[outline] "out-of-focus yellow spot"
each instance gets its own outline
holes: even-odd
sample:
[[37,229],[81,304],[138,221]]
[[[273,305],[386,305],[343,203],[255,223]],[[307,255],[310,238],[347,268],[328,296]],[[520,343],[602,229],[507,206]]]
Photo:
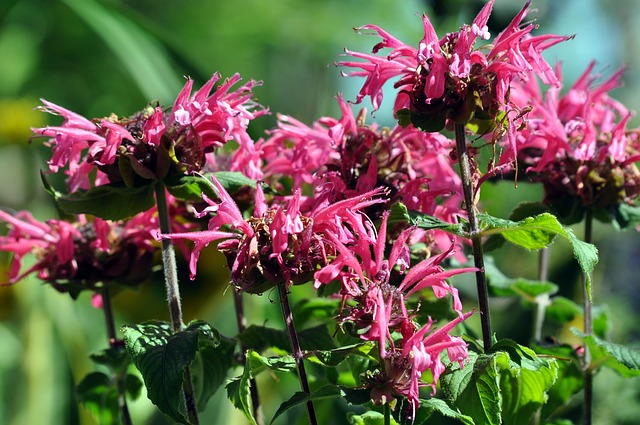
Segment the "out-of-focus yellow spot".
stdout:
[[45,126],[46,114],[33,109],[40,103],[34,99],[0,99],[0,145],[16,143],[26,143],[31,135],[31,128]]

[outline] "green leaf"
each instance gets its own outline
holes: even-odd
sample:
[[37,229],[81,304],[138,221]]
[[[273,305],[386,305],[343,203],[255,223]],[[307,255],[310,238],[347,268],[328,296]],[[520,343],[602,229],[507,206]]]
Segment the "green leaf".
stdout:
[[591,294],[591,281],[590,276],[598,261],[598,252],[595,246],[578,239],[570,229],[564,228],[554,216],[548,213],[543,213],[533,217],[529,217],[517,222],[509,220],[500,219],[486,214],[479,214],[478,217],[481,223],[482,232],[483,236],[499,233],[508,241],[524,248],[534,250],[544,248],[558,235],[562,236],[572,244],[574,255],[587,278],[587,289],[590,300]]
[[121,345],[115,345],[95,353],[89,355],[90,359],[97,364],[106,366],[111,370],[119,372],[123,372],[131,362],[125,347]]
[[232,194],[244,187],[256,188],[256,181],[239,172],[223,171],[213,172],[212,174],[220,183],[228,193]]
[[532,303],[536,303],[536,297],[547,294],[550,295],[557,292],[558,286],[553,283],[537,281],[520,278],[510,278],[503,274],[497,267],[492,257],[485,257],[485,271],[488,279],[489,287],[493,295],[509,297],[510,296],[517,296]]
[[592,365],[600,366],[601,365],[612,369],[625,378],[632,377],[640,375],[640,350],[609,342],[595,336],[587,336],[583,333],[575,329],[572,329],[573,333],[584,339],[591,353],[592,359]]
[[217,195],[210,182],[207,178],[197,174],[195,175],[183,175],[168,177],[164,182],[169,192],[175,197],[179,199],[191,201],[201,201],[203,192],[210,198],[214,199]]
[[58,192],[54,192],[55,200],[63,211],[69,214],[90,214],[108,220],[117,220],[124,219],[151,208],[155,205],[154,190],[154,186],[150,184],[145,186],[133,188],[121,187],[106,185],[100,186],[87,190],[81,190],[65,195]]
[[[188,423],[182,390],[184,371],[194,360],[196,353],[201,345],[213,348],[219,344],[219,334],[205,322],[197,321],[190,323],[184,331],[173,333],[171,325],[165,322],[152,321],[141,324],[123,326],[123,332],[127,349],[135,365],[142,374],[149,398],[163,413],[175,421],[182,423]],[[206,392],[211,394],[211,388],[207,385]]]
[[76,388],[76,390],[79,400],[96,418],[101,425],[114,425],[120,423],[119,418],[119,414],[118,395],[117,390],[110,377],[101,372],[92,372],[83,378]]
[[496,343],[487,354],[469,353],[470,363],[461,369],[457,363],[452,363],[452,372],[442,375],[441,385],[450,402],[450,406],[460,414],[471,417],[476,425],[495,425],[505,423],[526,423],[534,412],[546,401],[548,391],[556,380],[558,366],[554,360],[538,357],[534,351],[509,340],[501,340]]
[[232,367],[234,360],[234,353],[236,345],[235,340],[221,336],[218,338],[218,344],[211,344],[211,340],[200,334],[199,343],[199,349],[192,367],[192,372],[194,388],[196,392],[198,410],[204,410],[208,401],[226,381],[228,370]]
[[388,221],[389,225],[400,223],[408,223],[412,225],[415,225],[425,230],[432,230],[434,229],[443,230],[458,236],[466,237],[465,225],[462,223],[452,224],[444,221],[432,216],[413,211],[409,211],[403,203],[397,203],[392,206]]
[[[347,420],[350,425],[384,425],[384,414],[376,411],[369,411],[362,414],[357,414],[350,411],[347,415]],[[397,425],[397,423],[392,416],[391,420],[390,425]]]
[[539,356],[544,356],[555,359],[558,366],[558,377],[553,385],[547,393],[549,397],[542,408],[542,419],[547,418],[567,405],[583,388],[583,374],[575,348],[567,344],[555,344],[551,345],[541,346],[534,347]]
[[567,323],[573,320],[577,316],[582,315],[582,307],[572,300],[561,296],[554,296],[551,303],[547,308],[546,313],[547,318],[561,324]]
[[526,423],[541,406],[546,402],[548,397],[547,393],[558,377],[558,364],[552,359],[542,358],[537,356],[534,351],[509,340],[502,340],[491,347],[491,352],[502,353],[507,353],[507,357],[499,356],[500,372],[501,377],[500,386],[503,403],[502,415],[504,423]]
[[341,302],[340,298],[317,298],[306,298],[300,301],[294,306],[293,311],[296,325],[301,327],[313,320],[323,320],[331,319],[336,316],[336,312],[339,310]]
[[619,203],[616,207],[614,214],[614,224],[620,229],[624,229],[640,225],[640,207],[635,205],[629,205],[625,203]]
[[472,418],[457,411],[451,408],[444,400],[436,398],[431,398],[429,399],[420,399],[420,406],[416,412],[416,417],[414,423],[416,425],[428,425],[429,423],[428,419],[435,413],[447,418],[455,419],[460,423],[467,425],[476,425]]
[[312,351],[305,357],[309,360],[315,363],[330,367],[334,367],[340,364],[350,355],[358,355],[372,359],[373,357],[369,355],[369,354],[374,347],[374,344],[370,342],[361,343],[345,346],[330,350],[318,350]]
[[274,372],[290,372],[296,369],[296,364],[294,359],[292,356],[288,355],[277,357],[266,357],[261,355],[255,351],[249,349],[246,354],[247,362],[251,373],[251,377],[254,377],[265,370],[270,370]]
[[443,375],[440,381],[444,392],[449,400],[451,406],[462,414],[473,418],[476,425],[501,425],[502,396],[500,390],[499,358],[507,354],[479,355],[473,352],[469,352],[469,362],[461,369],[457,363],[452,363],[452,372]]
[[256,420],[253,415],[253,410],[250,391],[251,379],[250,370],[250,366],[247,364],[244,369],[243,374],[227,381],[226,388],[227,392],[227,396],[235,407],[239,410],[242,411],[251,424],[256,425]]

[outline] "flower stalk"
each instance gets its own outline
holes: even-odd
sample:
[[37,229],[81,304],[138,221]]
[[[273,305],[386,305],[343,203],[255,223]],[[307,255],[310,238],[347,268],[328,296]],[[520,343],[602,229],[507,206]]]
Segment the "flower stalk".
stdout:
[[[292,350],[292,355],[294,358],[298,372],[301,388],[306,394],[310,394],[310,389],[306,372],[303,360],[303,353],[301,349],[294,323],[293,316],[288,297],[287,281],[282,281],[277,287],[286,328],[289,338]],[[313,403],[310,399],[305,403],[310,425],[317,425],[317,420]]]
[[[585,342],[583,357],[583,376],[584,400],[583,413],[584,417],[583,422],[586,425],[592,425],[593,389],[593,370],[591,367],[591,354],[589,349]],[[588,276],[583,272],[582,279],[582,284],[584,319],[584,333],[587,337],[593,335],[592,308],[592,301],[589,287],[588,286]],[[584,242],[592,243],[593,213],[591,208],[587,208],[585,215]]]
[[[107,332],[107,336],[110,347],[115,347],[123,343],[117,337],[109,287],[105,285],[101,292],[102,304],[102,308],[104,315]],[[127,371],[117,371],[113,370],[113,378],[116,386],[118,397],[118,404],[120,411],[122,423],[124,425],[131,425],[132,421],[126,400],[126,392],[124,380],[125,372]]]
[[472,249],[474,261],[474,266],[478,269],[475,273],[476,279],[482,333],[484,350],[486,351],[492,346],[492,333],[490,317],[487,280],[484,268],[484,260],[481,235],[479,229],[479,225],[475,210],[473,181],[471,176],[469,155],[466,147],[465,128],[463,123],[455,123],[454,129],[455,133],[456,148],[460,171],[465,202],[465,206],[468,216],[469,236],[472,243]]
[[[175,250],[170,239],[162,239],[162,257],[168,306],[170,313],[172,327],[174,333],[181,332],[184,328],[182,317],[182,310],[178,283],[176,259],[175,254]],[[190,423],[195,425],[199,424],[195,393],[191,376],[190,368],[186,366],[183,381],[183,389],[187,411]],[[166,234],[171,233],[171,229],[165,187],[163,184],[158,182],[155,188],[157,206],[161,233]]]
[[[259,394],[255,378],[250,378],[250,393],[253,411],[253,416],[257,425],[263,425],[264,423],[261,411],[261,407]],[[235,290],[233,291],[234,297],[234,304],[235,308],[238,332],[241,333],[246,329],[246,316],[244,315],[243,296],[239,291]],[[240,342],[240,350],[241,354],[240,357],[242,364],[246,364],[246,352],[248,348],[245,343]]]

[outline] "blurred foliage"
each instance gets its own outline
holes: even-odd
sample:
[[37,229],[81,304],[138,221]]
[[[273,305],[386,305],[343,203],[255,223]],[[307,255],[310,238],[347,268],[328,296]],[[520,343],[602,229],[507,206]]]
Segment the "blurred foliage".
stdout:
[[[265,81],[256,91],[258,100],[275,112],[290,114],[306,122],[338,112],[335,93],[344,91],[346,99],[354,99],[359,82],[343,79],[333,64],[345,47],[364,51],[372,46],[372,38],[355,34],[351,28],[373,22],[403,40],[419,41],[422,31],[419,14],[425,10],[440,32],[454,29],[474,15],[484,2],[477,0],[286,0],[278,1],[244,0],[233,2],[198,0],[164,1],[150,0],[8,0],[0,3],[0,207],[29,210],[42,220],[55,215],[55,208],[41,186],[37,171],[46,167],[47,151],[38,140],[28,145],[30,129],[56,120],[34,110],[42,97],[88,117],[133,114],[154,99],[169,105],[189,75],[200,85],[216,70],[226,77],[238,72],[245,78]],[[95,367],[86,355],[106,347],[101,311],[93,309],[84,295],[76,303],[29,278],[13,287],[0,288],[0,416],[2,424],[94,424],[95,419],[75,402],[74,386]],[[630,0],[561,2],[534,0],[541,31],[578,35],[575,40],[551,50],[551,58],[565,61],[565,78],[572,82],[591,59],[596,59],[606,75],[627,62],[631,69],[619,98],[633,109],[638,109],[638,26],[629,24],[640,14],[640,7]],[[640,339],[637,324],[639,307],[637,261],[640,250],[637,233],[617,234],[605,226],[596,227],[595,240],[601,251],[601,262],[594,276],[596,302],[611,304],[612,341],[637,344]],[[185,265],[181,263],[185,320],[199,318],[213,323],[224,335],[236,334],[233,308],[222,256],[212,250],[202,253],[198,281],[189,282]],[[596,409],[609,423],[632,424],[640,414],[640,389],[637,381],[624,381],[610,373],[596,378]],[[138,291],[123,292],[114,299],[119,324],[167,318],[160,272]],[[493,329],[502,337],[526,342],[530,337],[532,311],[515,299],[493,299]],[[540,200],[539,188],[505,182],[483,188],[484,207],[495,216],[506,217],[521,200]],[[567,245],[560,241],[552,247],[550,280],[559,285],[559,294],[578,300],[578,271]],[[298,386],[292,374],[264,375],[259,378],[266,417],[272,417],[278,405]],[[538,254],[503,247],[492,254],[506,275],[535,278]],[[247,297],[248,322],[262,325],[281,326],[275,293],[258,297]],[[242,423],[241,414],[233,409],[219,390],[201,418],[203,423]],[[130,406],[135,424],[163,424],[165,420],[144,396]],[[503,28],[524,2],[497,1],[490,29]],[[330,400],[319,406],[318,412],[348,411],[345,402]],[[305,423],[303,411],[292,409],[278,423]],[[274,115],[257,121],[255,138],[274,123]],[[473,285],[461,278],[460,292],[473,300]],[[308,287],[296,287],[292,299],[300,300],[313,291]],[[569,330],[550,327],[544,332],[556,338]],[[7,266],[6,257],[0,257],[0,269]]]

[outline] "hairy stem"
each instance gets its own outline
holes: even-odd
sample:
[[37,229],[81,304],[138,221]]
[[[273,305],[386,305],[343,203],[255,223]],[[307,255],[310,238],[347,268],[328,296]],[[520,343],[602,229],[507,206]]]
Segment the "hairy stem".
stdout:
[[[115,323],[111,301],[111,297],[108,286],[106,284],[101,292],[102,302],[102,309],[104,314],[108,340],[110,347],[116,347],[122,343],[117,337],[116,332]],[[122,423],[124,425],[131,425],[132,423],[126,399],[126,392],[124,380],[125,371],[113,371],[113,376],[116,386],[118,397],[118,403],[120,411]]]
[[465,201],[465,207],[468,215],[469,227],[469,233],[472,244],[472,248],[474,261],[474,266],[479,270],[475,273],[476,277],[477,290],[484,350],[486,351],[492,346],[492,335],[489,306],[488,289],[484,265],[482,241],[474,202],[474,195],[475,191],[470,169],[470,159],[467,151],[465,135],[464,124],[455,123],[455,131],[456,147]]
[[[162,256],[165,279],[165,286],[173,331],[177,333],[184,329],[180,296],[178,282],[175,252],[173,245],[169,239],[162,239]],[[196,403],[196,399],[189,367],[186,367],[183,382],[183,389],[188,416],[191,423],[195,425],[199,424],[199,418]],[[159,218],[161,234],[170,234],[171,230],[167,200],[164,185],[158,182],[155,189],[156,195],[156,200]]]
[[[296,363],[300,381],[301,388],[303,392],[310,394],[310,389],[306,372],[303,360],[303,353],[301,349],[299,341],[294,324],[293,317],[288,297],[288,290],[286,282],[282,282],[277,285],[283,315],[292,350],[292,355]],[[306,402],[306,407],[310,425],[317,425],[317,421],[313,402],[310,400]]]
[[[583,356],[584,402],[584,419],[583,421],[584,425],[592,425],[593,388],[593,372],[591,368],[591,353],[585,343]],[[582,279],[583,307],[584,311],[584,331],[585,335],[589,336],[593,335],[592,310],[592,304],[587,285],[587,275],[583,272]],[[585,219],[584,241],[588,243],[592,243],[592,237],[593,217],[591,209],[587,207]]]
[[[263,425],[264,421],[262,415],[259,394],[257,384],[255,378],[251,378],[250,383],[250,392],[253,410],[253,415],[257,425]],[[234,289],[233,291],[234,295],[234,301],[238,332],[241,333],[246,329],[246,318],[244,314],[243,299],[243,294]],[[240,344],[241,352],[241,358],[242,364],[246,364],[246,354],[247,348],[245,344],[241,342]]]

